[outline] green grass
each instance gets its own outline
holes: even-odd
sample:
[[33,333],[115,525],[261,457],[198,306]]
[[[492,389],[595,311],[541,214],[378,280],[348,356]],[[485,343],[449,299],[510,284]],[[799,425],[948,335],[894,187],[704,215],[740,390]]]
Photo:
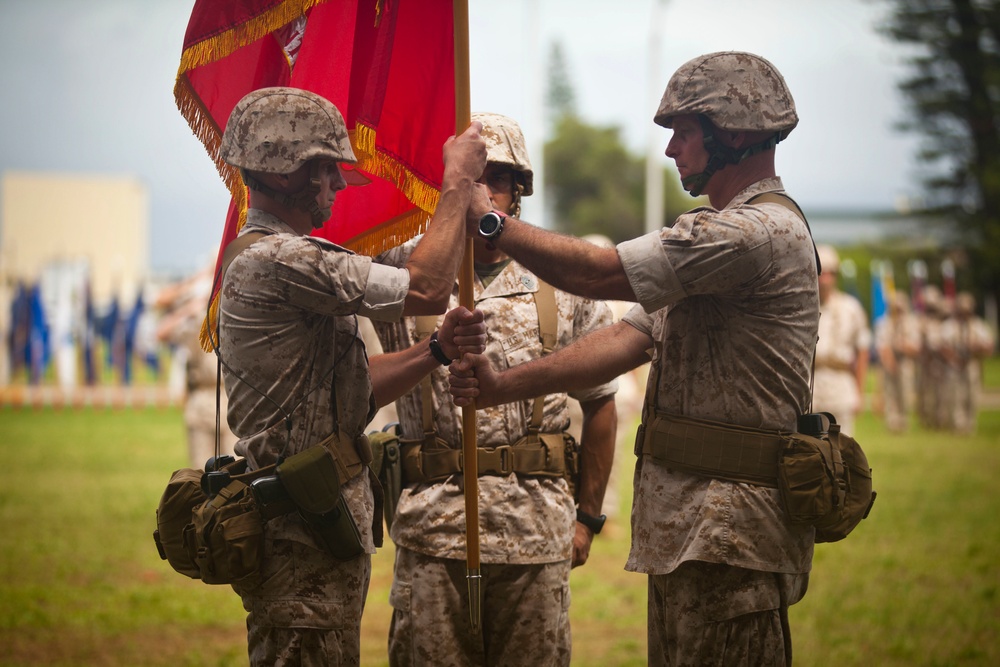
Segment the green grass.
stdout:
[[[245,665],[245,612],[229,587],[208,586],[175,573],[157,555],[151,537],[155,506],[172,470],[187,465],[180,410],[0,411],[0,447],[5,465],[0,470],[0,659],[0,665]],[[996,484],[1000,471],[1000,410],[982,414],[978,436],[961,438],[925,432],[891,436],[871,414],[860,417],[857,436],[869,455],[879,495],[871,517],[842,543],[818,546],[808,595],[790,610],[796,665],[1000,665],[1000,498]],[[571,574],[574,667],[645,665],[646,577],[625,572],[632,463],[627,442],[615,470],[622,508],[595,542],[590,562]],[[375,557],[373,579],[363,623],[363,665],[384,665],[393,549],[390,544]]]

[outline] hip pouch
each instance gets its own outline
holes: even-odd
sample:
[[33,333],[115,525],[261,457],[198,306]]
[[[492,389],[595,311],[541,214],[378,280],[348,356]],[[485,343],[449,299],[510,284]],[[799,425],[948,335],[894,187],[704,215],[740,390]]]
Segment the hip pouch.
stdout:
[[236,584],[253,586],[258,578],[263,557],[263,522],[249,487],[242,481],[234,479],[211,498],[193,510],[191,524],[183,530],[185,548],[192,554],[199,570],[201,580],[209,584]]
[[276,474],[301,515],[312,530],[318,543],[324,546],[333,557],[342,561],[350,560],[364,553],[361,537],[355,522],[342,496],[336,461],[331,451],[321,443],[293,456],[277,466]]
[[799,416],[798,432],[787,435],[787,444],[780,457],[778,469],[778,485],[785,508],[792,522],[811,524],[816,528],[816,543],[831,542],[842,540],[868,515],[876,497],[872,484],[872,473],[865,454],[854,438],[842,432],[830,412]]
[[384,491],[384,516],[387,529],[391,529],[399,499],[401,495],[403,486],[402,475],[402,456],[401,445],[398,431],[399,423],[386,424],[382,431],[369,431],[368,438],[373,454],[371,469]]
[[212,584],[246,583],[257,576],[263,551],[263,531],[261,519],[247,485],[251,479],[268,471],[246,473],[246,459],[241,459],[228,464],[221,470],[208,473],[198,469],[186,468],[174,472],[156,510],[157,526],[153,536],[160,555],[176,571],[186,576]]

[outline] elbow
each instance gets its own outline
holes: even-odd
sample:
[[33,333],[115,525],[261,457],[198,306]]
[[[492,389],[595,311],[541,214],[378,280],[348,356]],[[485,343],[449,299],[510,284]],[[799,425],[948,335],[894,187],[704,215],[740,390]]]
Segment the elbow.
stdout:
[[416,284],[412,283],[407,295],[404,307],[404,315],[438,315],[447,311],[452,291],[452,285],[438,281],[427,281],[431,284]]
[[454,278],[449,279],[443,276],[430,274],[410,267],[410,288],[406,295],[406,302],[403,309],[403,315],[439,315],[448,310],[448,305],[454,285]]

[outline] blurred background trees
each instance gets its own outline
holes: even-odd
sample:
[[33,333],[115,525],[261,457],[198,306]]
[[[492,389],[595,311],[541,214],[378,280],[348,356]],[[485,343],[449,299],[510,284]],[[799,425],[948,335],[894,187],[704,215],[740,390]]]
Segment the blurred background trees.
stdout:
[[957,254],[964,260],[978,290],[997,296],[1000,292],[1000,3],[995,0],[883,0],[890,10],[880,32],[908,48],[907,65],[910,73],[898,86],[907,103],[909,117],[900,123],[900,128],[922,136],[920,159],[927,167],[925,212],[952,221]]

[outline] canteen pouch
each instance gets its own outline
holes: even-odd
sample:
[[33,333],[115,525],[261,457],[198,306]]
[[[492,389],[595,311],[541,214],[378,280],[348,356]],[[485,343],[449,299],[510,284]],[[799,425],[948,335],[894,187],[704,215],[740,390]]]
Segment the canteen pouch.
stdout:
[[253,587],[259,576],[263,553],[263,522],[248,486],[241,481],[233,480],[217,494],[194,509],[190,523],[183,532],[185,547],[194,557],[202,581],[209,584],[236,584]]
[[792,522],[811,524],[816,528],[816,543],[839,541],[846,537],[869,513],[876,497],[872,484],[872,473],[865,454],[854,438],[841,432],[832,414],[824,413],[829,419],[829,431],[819,437],[794,432],[788,436],[788,444],[782,453],[778,469],[778,484],[785,507]]
[[843,492],[839,487],[838,478],[843,474],[843,463],[839,452],[828,440],[799,433],[789,434],[786,447],[782,453],[778,469],[778,484],[787,514],[792,522],[812,524],[834,511],[843,504]]
[[202,490],[201,481],[204,472],[196,469],[185,468],[175,471],[171,476],[167,486],[161,497],[156,513],[157,529],[152,533],[161,559],[167,560],[171,567],[179,573],[194,579],[200,578],[200,570],[195,562],[193,553],[186,547],[184,536],[185,528],[191,524],[193,509],[205,501],[206,497]]
[[570,433],[566,432],[556,433],[539,433],[538,437],[548,450],[558,452],[561,447],[564,451],[565,463],[565,471],[562,475],[567,482],[570,494],[578,501],[578,497],[580,466],[580,445]]
[[877,494],[873,489],[872,472],[865,454],[861,447],[853,437],[841,432],[839,424],[831,423],[828,436],[842,456],[844,466],[843,475],[843,502],[838,512],[816,522],[816,542],[834,542],[843,539],[864,519],[869,515]]
[[397,428],[398,424],[388,424],[382,431],[373,431],[368,434],[368,439],[373,453],[372,470],[384,490],[384,516],[387,529],[391,529],[397,505],[402,492],[402,471],[401,448]]
[[317,541],[326,548],[333,557],[342,561],[350,560],[364,553],[361,537],[355,522],[341,494],[336,462],[331,451],[323,445],[314,446],[289,458],[277,467],[277,474],[288,494],[299,509],[300,514],[312,530]]
[[293,456],[278,465],[276,472],[291,499],[301,510],[315,514],[323,514],[334,509],[340,496],[340,485],[336,463],[332,453],[323,445],[315,445]]

